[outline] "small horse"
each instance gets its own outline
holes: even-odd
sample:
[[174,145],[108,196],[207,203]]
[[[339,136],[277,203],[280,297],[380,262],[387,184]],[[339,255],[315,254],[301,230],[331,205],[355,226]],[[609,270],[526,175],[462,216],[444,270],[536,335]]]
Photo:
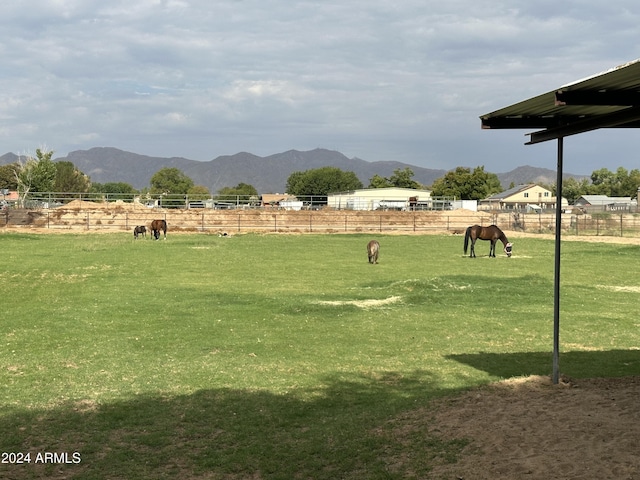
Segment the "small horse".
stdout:
[[146,237],[146,227],[144,226],[137,226],[134,228],[133,235],[134,233],[134,238],[137,239],[139,235],[141,235]]
[[371,240],[367,245],[368,261],[372,264],[376,264],[378,260],[379,250],[380,246],[379,242],[375,240]]
[[466,255],[470,239],[471,241],[470,257],[476,257],[474,247],[477,239],[484,240],[489,240],[491,243],[489,257],[495,257],[495,245],[498,239],[504,244],[504,251],[508,258],[512,255],[512,243],[509,242],[505,234],[496,225],[492,225],[485,227],[478,225],[468,226],[466,230],[464,242],[464,252]]
[[166,240],[167,224],[165,220],[153,220],[151,223],[151,228],[152,236],[157,240],[159,239],[160,235],[160,230],[162,230],[164,235],[164,240]]

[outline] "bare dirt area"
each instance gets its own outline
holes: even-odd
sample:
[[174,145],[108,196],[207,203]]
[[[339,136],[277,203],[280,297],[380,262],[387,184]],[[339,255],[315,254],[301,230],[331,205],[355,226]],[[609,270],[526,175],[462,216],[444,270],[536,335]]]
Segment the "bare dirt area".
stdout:
[[428,432],[444,440],[465,439],[469,441],[457,463],[449,464],[443,462],[434,468],[429,478],[458,480],[529,479],[533,480],[566,479],[600,480],[607,479],[627,480],[640,478],[640,459],[637,442],[640,437],[640,377],[571,380],[566,378],[554,386],[548,377],[536,376],[505,381],[469,391],[458,396],[440,400],[427,411],[421,410],[414,411],[394,420],[394,431],[399,438],[412,431]]

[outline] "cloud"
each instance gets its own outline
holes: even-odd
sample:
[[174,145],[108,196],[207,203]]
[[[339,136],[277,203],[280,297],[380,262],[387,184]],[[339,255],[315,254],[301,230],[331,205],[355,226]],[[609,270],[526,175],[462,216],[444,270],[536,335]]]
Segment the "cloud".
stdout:
[[[392,3],[380,0],[341,2],[231,0],[211,1],[144,0],[135,2],[23,1],[0,5],[0,50],[4,67],[0,79],[0,140],[8,151],[20,151],[46,141],[59,154],[95,146],[112,146],[148,155],[179,156],[202,160],[246,150],[261,156],[292,149],[332,148],[366,160],[397,160],[432,168],[485,165],[488,171],[504,172],[519,164],[547,166],[546,149],[524,147],[523,132],[481,132],[478,116],[636,58],[638,9],[629,1],[603,3],[594,1],[542,2],[453,0],[439,4],[414,0]],[[603,167],[632,166],[632,137],[619,134],[615,145],[600,145],[585,135],[579,174]]]

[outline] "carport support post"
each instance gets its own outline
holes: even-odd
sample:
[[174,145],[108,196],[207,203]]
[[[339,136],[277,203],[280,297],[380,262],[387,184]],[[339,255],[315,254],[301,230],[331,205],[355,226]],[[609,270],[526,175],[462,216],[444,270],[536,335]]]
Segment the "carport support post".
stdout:
[[561,242],[562,212],[562,190],[563,168],[563,137],[559,137],[557,149],[557,172],[556,195],[556,211],[555,244],[555,262],[554,285],[554,316],[553,339],[553,369],[552,378],[553,384],[558,384],[559,380],[559,321],[560,283],[560,264]]

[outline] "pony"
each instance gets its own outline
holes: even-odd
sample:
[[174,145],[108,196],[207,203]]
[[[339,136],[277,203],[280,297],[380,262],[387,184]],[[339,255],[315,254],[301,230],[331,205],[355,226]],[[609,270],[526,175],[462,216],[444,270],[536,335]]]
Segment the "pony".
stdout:
[[134,237],[136,239],[137,239],[139,235],[146,236],[146,227],[144,226],[136,226],[133,231]]
[[491,243],[489,257],[495,257],[495,245],[498,239],[504,244],[504,251],[508,258],[512,256],[512,243],[509,242],[505,234],[496,225],[492,225],[485,227],[478,225],[468,226],[466,230],[464,242],[464,253],[466,254],[468,248],[469,240],[471,240],[470,258],[476,258],[474,247],[477,239],[484,240],[489,240]]
[[164,236],[164,240],[166,240],[167,224],[165,220],[153,220],[151,223],[151,228],[152,236],[157,240],[158,240],[160,236],[160,232],[162,229]]
[[372,264],[376,264],[378,260],[379,250],[380,246],[379,242],[375,240],[371,240],[367,245],[368,261]]

